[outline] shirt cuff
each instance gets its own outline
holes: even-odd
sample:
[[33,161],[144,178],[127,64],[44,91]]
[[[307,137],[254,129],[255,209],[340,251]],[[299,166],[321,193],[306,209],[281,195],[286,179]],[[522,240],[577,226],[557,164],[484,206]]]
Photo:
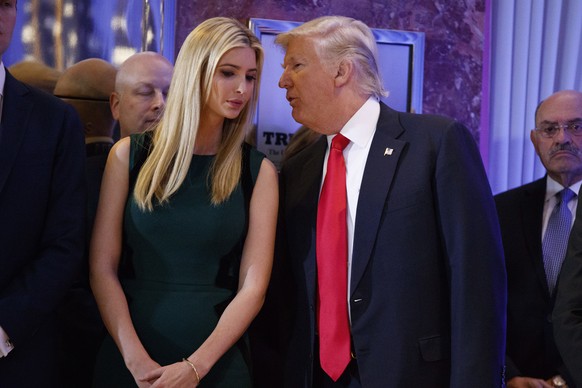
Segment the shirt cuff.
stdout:
[[0,326],[0,358],[5,357],[7,356],[9,352],[13,350],[14,347],[7,334]]

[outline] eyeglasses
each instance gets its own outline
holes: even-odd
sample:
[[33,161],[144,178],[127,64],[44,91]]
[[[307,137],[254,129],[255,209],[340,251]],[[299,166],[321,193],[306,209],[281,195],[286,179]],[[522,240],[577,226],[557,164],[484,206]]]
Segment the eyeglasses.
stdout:
[[535,128],[536,132],[540,134],[543,138],[552,138],[558,134],[561,128],[562,129],[569,132],[568,133],[573,136],[582,136],[582,121],[579,121],[566,124],[543,125],[538,128]]

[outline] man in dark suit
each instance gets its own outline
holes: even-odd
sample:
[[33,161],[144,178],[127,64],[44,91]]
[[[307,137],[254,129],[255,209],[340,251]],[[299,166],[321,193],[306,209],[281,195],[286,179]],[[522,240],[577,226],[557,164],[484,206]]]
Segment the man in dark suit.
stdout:
[[[0,71],[0,89],[2,93],[2,104],[0,129],[0,387],[58,387],[57,352],[59,328],[56,319],[57,308],[78,273],[83,256],[86,196],[85,188],[83,136],[78,117],[72,108],[56,98],[22,83],[13,78],[2,64]],[[16,19],[16,0],[4,2],[0,10],[0,55],[7,49]]]
[[[554,304],[556,278],[550,265],[552,258],[547,252],[543,254],[542,241],[546,240],[549,230],[548,226],[553,210],[559,208],[557,194],[568,188],[573,194],[578,193],[582,182],[582,128],[572,131],[572,127],[566,127],[571,121],[582,118],[582,93],[568,90],[555,93],[539,104],[535,116],[536,129],[531,131],[530,138],[541,161],[547,172],[546,176],[533,182],[508,191],[495,197],[500,223],[505,253],[508,282],[508,304],[506,374],[508,388],[560,386],[563,381],[569,381],[568,374],[555,345],[551,315]],[[556,275],[563,259],[573,217],[561,235],[563,252],[558,259]],[[574,196],[567,205],[570,215],[574,215],[578,201]]]
[[81,119],[85,136],[86,158],[86,174],[88,193],[87,220],[87,243],[82,269],[79,276],[69,291],[59,312],[60,326],[63,333],[61,345],[59,351],[62,380],[62,387],[88,387],[92,384],[94,367],[97,353],[105,334],[105,329],[89,284],[89,244],[99,196],[102,177],[109,152],[113,144],[114,119],[109,104],[110,97],[114,91],[115,79],[117,71],[113,65],[103,59],[89,58],[76,63],[65,70],[55,85],[54,94],[75,108]]
[[[378,71],[375,39],[367,26],[349,17],[321,17],[277,37],[276,41],[286,51],[279,85],[286,89],[294,120],[324,135],[318,141],[289,159],[281,169],[281,232],[278,239],[283,253],[273,279],[288,295],[278,303],[291,312],[289,341],[284,355],[286,386],[296,387],[501,387],[503,382],[505,342],[506,281],[501,242],[492,196],[474,139],[463,125],[444,117],[398,113],[377,100],[384,92]],[[345,188],[328,191],[328,175],[335,181],[346,180]],[[343,151],[335,150],[335,137],[350,141]],[[325,254],[324,249],[337,250],[332,255]],[[335,312],[331,319],[322,310]],[[339,271],[345,274],[329,282]],[[327,225],[328,216],[337,218]],[[344,202],[337,210],[335,201]]]
[[[569,241],[566,257],[562,266],[558,282],[553,313],[554,333],[556,344],[566,367],[572,378],[569,387],[582,387],[582,208],[579,203],[575,211],[576,217]],[[582,93],[578,91],[570,91],[564,96],[561,107],[551,112],[550,124],[567,128],[574,134],[572,137],[571,164],[576,165],[575,178],[578,181],[582,180]],[[580,181],[577,186],[580,188]]]

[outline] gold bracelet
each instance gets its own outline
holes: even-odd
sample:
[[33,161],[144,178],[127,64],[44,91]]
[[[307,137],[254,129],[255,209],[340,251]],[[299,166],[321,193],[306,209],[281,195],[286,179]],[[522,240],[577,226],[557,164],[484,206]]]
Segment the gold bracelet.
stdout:
[[192,362],[185,358],[183,358],[183,361],[190,365],[190,366],[193,370],[196,376],[197,381],[196,385],[199,385],[200,383],[200,379],[199,374],[196,367],[195,366]]

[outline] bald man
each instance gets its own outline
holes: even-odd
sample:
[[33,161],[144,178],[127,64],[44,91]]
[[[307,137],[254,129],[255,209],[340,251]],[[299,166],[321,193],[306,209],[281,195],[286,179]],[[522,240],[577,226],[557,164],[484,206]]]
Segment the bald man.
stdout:
[[[54,93],[64,101],[73,106],[79,115],[84,129],[87,159],[86,170],[88,192],[86,249],[89,244],[100,188],[101,180],[107,157],[113,143],[113,131],[115,122],[109,105],[110,97],[114,91],[117,69],[107,61],[96,58],[91,58],[79,62],[66,69],[56,83]],[[86,250],[81,275],[67,294],[65,301],[59,313],[63,335],[63,342],[59,348],[61,370],[64,387],[87,387],[91,386],[95,357],[104,334],[105,330],[88,282],[88,248]]]
[[119,121],[120,131],[120,136],[125,137],[132,133],[143,132],[158,121],[165,106],[166,97],[171,81],[174,66],[163,56],[154,52],[140,52],[129,57],[119,68],[115,84],[115,91],[111,97],[110,103],[114,118]]
[[[576,209],[581,209],[577,195],[582,184],[582,93],[572,90],[563,90],[550,95],[538,105],[535,114],[535,129],[531,130],[530,137],[535,150],[546,170],[546,175],[540,179],[495,196],[505,254],[508,281],[506,375],[508,388],[573,386],[571,376],[574,371],[562,357],[556,346],[553,330],[557,322],[552,319],[552,310],[556,301],[556,282],[558,274],[570,276],[575,273],[562,266],[570,230],[576,216]],[[550,249],[550,243],[553,239],[546,236],[558,236],[557,242],[561,242],[562,250]],[[563,228],[553,228],[558,214],[566,214]]]

